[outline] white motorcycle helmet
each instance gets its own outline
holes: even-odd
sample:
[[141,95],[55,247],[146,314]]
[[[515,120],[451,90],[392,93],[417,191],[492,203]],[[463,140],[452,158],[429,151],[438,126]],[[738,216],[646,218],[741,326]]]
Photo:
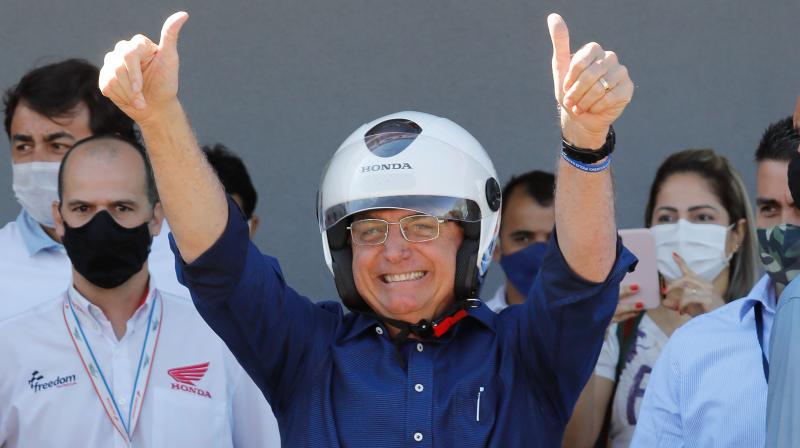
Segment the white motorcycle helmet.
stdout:
[[353,311],[372,312],[356,290],[352,269],[352,254],[347,227],[356,213],[377,209],[405,209],[457,221],[464,228],[464,238],[456,257],[455,295],[458,301],[475,298],[491,261],[500,219],[501,191],[492,162],[480,143],[464,129],[450,120],[425,113],[408,111],[392,114],[363,125],[350,135],[340,146],[325,169],[320,186],[317,212],[326,262],[334,277],[338,292],[345,305]]

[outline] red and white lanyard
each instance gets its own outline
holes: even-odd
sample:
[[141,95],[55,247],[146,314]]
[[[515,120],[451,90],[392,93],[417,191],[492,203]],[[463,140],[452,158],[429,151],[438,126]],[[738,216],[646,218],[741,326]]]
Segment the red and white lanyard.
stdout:
[[[137,424],[148,384],[162,324],[163,314],[163,306],[157,289],[153,298],[148,320],[147,328],[138,362],[133,388],[127,411],[120,407],[118,401],[115,397],[79,321],[69,293],[63,305],[63,315],[68,331],[100,402],[113,425],[129,446]],[[154,319],[155,309],[158,308],[158,316]]]

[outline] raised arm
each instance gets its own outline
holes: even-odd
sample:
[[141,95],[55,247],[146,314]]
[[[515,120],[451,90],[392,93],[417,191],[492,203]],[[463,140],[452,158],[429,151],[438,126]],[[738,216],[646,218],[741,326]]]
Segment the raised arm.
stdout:
[[117,43],[113,51],[106,54],[99,82],[101,91],[140,126],[146,147],[153,166],[157,186],[165,213],[183,260],[189,264],[209,248],[221,235],[226,225],[228,209],[223,188],[199,147],[188,120],[178,99],[179,72],[178,37],[181,28],[188,19],[188,13],[179,12],[170,16],[164,23],[158,45],[141,34]]
[[[586,149],[600,149],[606,141],[610,125],[617,119],[631,99],[634,88],[626,68],[619,64],[616,54],[605,50],[596,43],[589,43],[572,55],[570,51],[569,34],[566,24],[558,14],[552,14],[547,18],[553,47],[552,64],[555,96],[560,108],[561,129],[564,139],[574,146]],[[573,166],[562,158],[559,162],[555,203],[556,225],[561,250],[571,269],[586,280],[600,282],[606,279],[616,258],[616,232],[612,178],[609,169],[596,172],[585,172]]]

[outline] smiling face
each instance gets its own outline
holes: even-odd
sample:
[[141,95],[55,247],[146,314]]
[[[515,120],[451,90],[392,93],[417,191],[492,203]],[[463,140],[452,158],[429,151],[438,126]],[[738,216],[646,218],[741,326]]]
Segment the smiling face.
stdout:
[[[356,287],[360,295],[376,313],[394,319],[415,323],[422,319],[431,319],[437,316],[455,301],[454,289],[456,254],[463,238],[463,229],[454,222],[448,221],[440,225],[440,234],[437,239],[418,243],[407,242],[403,237],[398,225],[390,225],[388,236],[384,244],[371,246],[353,245],[353,274]],[[373,218],[396,222],[407,216],[420,214],[409,210],[384,209],[360,213],[355,219]]]

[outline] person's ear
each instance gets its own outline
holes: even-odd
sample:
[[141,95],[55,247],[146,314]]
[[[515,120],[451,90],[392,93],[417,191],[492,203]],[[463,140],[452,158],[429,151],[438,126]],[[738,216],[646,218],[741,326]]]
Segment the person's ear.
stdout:
[[740,218],[730,230],[726,251],[730,256],[739,251],[743,243],[748,230],[747,220],[744,218]]
[[60,202],[54,200],[51,205],[51,211],[54,221],[54,228],[59,241],[63,240],[63,238],[65,231],[64,225],[63,218],[60,211]]
[[258,228],[260,223],[260,219],[259,216],[254,213],[250,216],[252,217],[247,221],[249,229],[249,238],[252,240]]
[[164,215],[162,206],[160,202],[156,202],[153,208],[152,218],[148,221],[148,226],[151,236],[155,237],[160,233],[164,219]]
[[493,261],[498,262],[499,262],[502,256],[502,252],[500,247],[501,245],[499,236],[497,236],[492,256],[493,257]]

